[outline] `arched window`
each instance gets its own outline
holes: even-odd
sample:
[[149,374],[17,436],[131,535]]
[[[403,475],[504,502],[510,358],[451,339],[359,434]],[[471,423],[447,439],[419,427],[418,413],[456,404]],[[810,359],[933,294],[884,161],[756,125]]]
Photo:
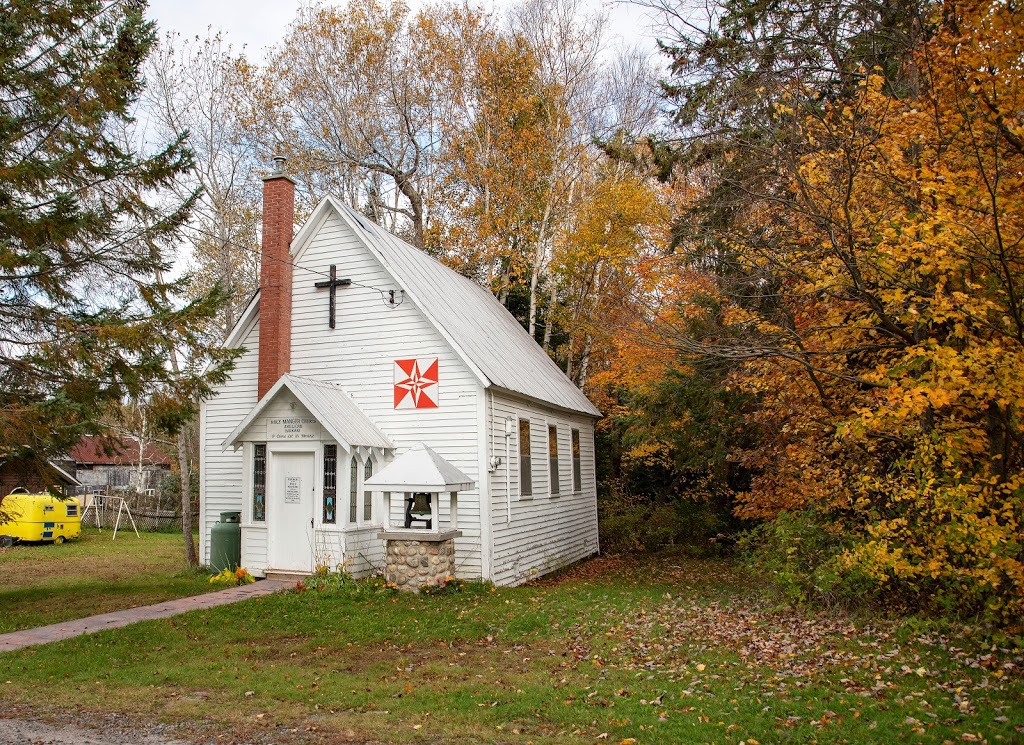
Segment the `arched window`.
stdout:
[[[364,488],[363,497],[363,520],[368,523],[372,522],[373,517],[372,500],[372,491]],[[373,475],[373,461],[368,457],[364,466],[364,482]]]
[[357,458],[353,455],[351,459],[349,501],[349,524],[353,526],[357,524],[358,506],[358,488],[359,466]]

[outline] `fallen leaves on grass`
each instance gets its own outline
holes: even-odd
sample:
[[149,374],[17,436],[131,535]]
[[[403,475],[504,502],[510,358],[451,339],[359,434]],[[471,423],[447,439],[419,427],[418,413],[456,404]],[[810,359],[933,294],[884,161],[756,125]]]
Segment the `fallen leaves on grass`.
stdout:
[[[937,724],[959,730],[955,736],[971,742],[981,714],[997,714],[1019,684],[1024,661],[1019,649],[990,645],[976,629],[962,627],[943,633],[910,633],[897,622],[876,618],[868,625],[840,614],[780,608],[762,598],[745,596],[717,600],[697,597],[686,591],[666,593],[655,604],[631,609],[599,603],[596,622],[582,618],[569,629],[568,649],[575,667],[592,667],[601,677],[614,670],[635,672],[637,680],[657,681],[673,690],[671,700],[716,700],[723,705],[737,691],[788,707],[805,698],[804,688],[829,689],[837,695],[869,699],[864,705],[886,709],[894,705],[911,709],[898,721],[918,736]],[[806,718],[790,713],[774,716],[778,727],[824,728],[847,717],[856,720],[862,715],[858,704],[839,713],[826,709]],[[661,707],[665,690],[638,702]],[[599,696],[592,705],[607,705]]]

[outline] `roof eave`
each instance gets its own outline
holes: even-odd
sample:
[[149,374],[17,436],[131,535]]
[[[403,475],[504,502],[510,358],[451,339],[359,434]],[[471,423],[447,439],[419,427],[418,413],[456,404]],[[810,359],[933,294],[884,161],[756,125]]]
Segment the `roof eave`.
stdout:
[[455,491],[467,491],[474,488],[475,482],[470,481],[461,483],[441,484],[411,483],[394,483],[376,484],[366,483],[366,486],[371,487],[374,491],[391,492],[420,492],[437,493]]
[[239,319],[229,332],[221,346],[227,349],[233,349],[238,347],[258,318],[258,312],[260,295],[260,291],[258,288],[251,297]]
[[[537,403],[543,406],[570,413],[585,416],[595,420],[603,418],[604,414],[587,399],[591,406],[591,410],[586,410],[569,407],[552,402],[546,399],[542,399],[516,390],[492,384],[489,389],[533,402]],[[581,396],[585,396],[581,391]]]
[[75,477],[62,468],[53,461],[48,461],[49,465],[66,479],[71,485],[78,486],[82,485],[80,481]]
[[351,453],[355,446],[364,446],[386,448],[394,448],[393,444],[380,432],[381,443],[369,445],[365,443],[352,443],[342,436],[331,424],[329,418],[323,417],[317,406],[306,397],[298,385],[290,385],[291,374],[284,374],[254,407],[246,417],[229,435],[222,443],[222,448],[232,447],[236,449],[239,447],[238,440],[281,390],[286,387],[307,410],[316,417],[319,422],[342,448],[347,453]]

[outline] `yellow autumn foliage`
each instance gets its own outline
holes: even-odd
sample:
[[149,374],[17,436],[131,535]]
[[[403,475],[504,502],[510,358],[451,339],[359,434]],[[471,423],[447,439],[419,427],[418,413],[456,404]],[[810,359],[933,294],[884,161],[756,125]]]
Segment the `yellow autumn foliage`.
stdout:
[[849,544],[836,563],[840,571],[870,578],[878,586],[921,596],[939,596],[945,604],[1011,619],[1024,615],[1024,145],[1024,42],[1020,21],[1007,3],[970,1],[935,22],[937,31],[914,56],[919,89],[896,96],[882,76],[868,71],[855,97],[797,121],[805,142],[817,145],[795,162],[785,220],[768,213],[778,244],[763,260],[785,278],[786,323],[745,310],[730,310],[729,322],[752,325],[774,344],[771,353],[749,359],[736,378],[762,402],[756,421],[767,434],[759,450],[744,455],[747,464],[762,474],[739,502],[745,516],[771,518],[785,511],[813,511]]

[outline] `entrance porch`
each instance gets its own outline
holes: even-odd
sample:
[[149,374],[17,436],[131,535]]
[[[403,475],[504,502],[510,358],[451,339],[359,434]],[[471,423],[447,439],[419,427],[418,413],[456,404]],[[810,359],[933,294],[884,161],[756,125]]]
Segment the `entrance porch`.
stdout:
[[376,534],[387,522],[384,494],[364,484],[391,459],[393,445],[338,386],[284,374],[224,442],[224,446],[243,449],[242,565],[258,576],[304,576],[323,566],[334,571],[340,567],[360,576],[383,564],[385,547]]

